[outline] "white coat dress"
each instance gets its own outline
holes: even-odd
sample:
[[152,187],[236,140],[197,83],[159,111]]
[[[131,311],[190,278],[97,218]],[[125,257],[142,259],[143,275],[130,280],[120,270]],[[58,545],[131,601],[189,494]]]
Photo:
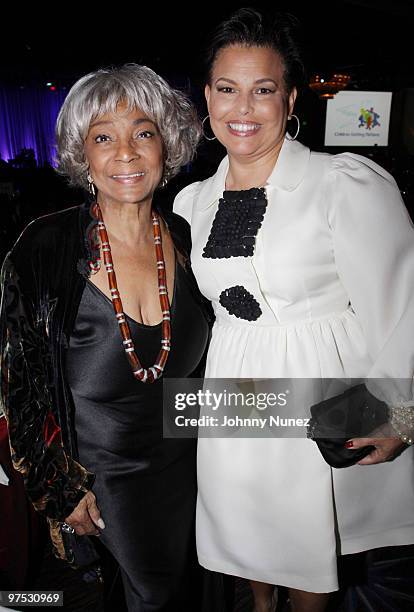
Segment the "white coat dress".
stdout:
[[[372,161],[359,155],[314,153],[296,141],[284,141],[277,163],[265,186],[268,203],[252,256],[211,259],[202,256],[225,184],[229,158],[224,158],[214,176],[202,182],[192,183],[178,194],[173,209],[190,222],[193,242],[191,261],[201,292],[212,301],[216,317],[206,365],[206,378],[304,378],[391,377],[412,379],[414,370],[414,230],[393,177]],[[323,459],[314,441],[306,439],[200,438],[198,456],[197,546],[200,564],[208,569],[254,580],[315,592],[328,592],[338,589],[337,555],[354,553],[378,547],[414,543],[414,461],[412,446],[392,462],[333,470]],[[222,290],[235,285],[243,285],[260,304],[262,315],[254,321],[236,318],[218,302]],[[387,387],[389,405],[412,402],[412,384],[403,389]]]

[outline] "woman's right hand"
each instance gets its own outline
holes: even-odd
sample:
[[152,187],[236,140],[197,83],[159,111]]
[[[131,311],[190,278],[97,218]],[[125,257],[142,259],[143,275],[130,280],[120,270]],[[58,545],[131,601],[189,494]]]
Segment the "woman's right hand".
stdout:
[[73,511],[64,521],[73,528],[77,535],[99,535],[100,533],[97,527],[104,529],[105,525],[100,515],[100,512],[96,503],[96,497],[92,491],[88,491],[78,504]]

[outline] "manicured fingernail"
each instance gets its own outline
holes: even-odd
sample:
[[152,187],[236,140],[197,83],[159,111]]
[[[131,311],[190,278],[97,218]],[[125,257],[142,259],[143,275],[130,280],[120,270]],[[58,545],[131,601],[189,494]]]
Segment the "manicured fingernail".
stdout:
[[101,517],[97,522],[97,526],[98,525],[100,529],[105,529],[105,524]]
[[353,444],[354,444],[352,440],[351,441],[347,441],[344,446],[346,447],[344,448],[353,448]]

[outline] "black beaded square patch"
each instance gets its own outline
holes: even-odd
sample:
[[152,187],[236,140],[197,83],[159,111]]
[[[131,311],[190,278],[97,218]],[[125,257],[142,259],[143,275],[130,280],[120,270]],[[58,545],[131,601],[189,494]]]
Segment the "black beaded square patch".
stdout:
[[231,314],[239,318],[251,321],[257,320],[261,316],[262,312],[260,305],[251,293],[242,286],[238,285],[229,288],[222,291],[219,298],[220,304]]
[[245,257],[253,255],[257,233],[262,223],[266,209],[267,203],[265,188],[253,188],[245,191],[224,191],[223,196],[219,201],[218,207],[206,246],[204,247],[202,256],[206,258],[216,258]]

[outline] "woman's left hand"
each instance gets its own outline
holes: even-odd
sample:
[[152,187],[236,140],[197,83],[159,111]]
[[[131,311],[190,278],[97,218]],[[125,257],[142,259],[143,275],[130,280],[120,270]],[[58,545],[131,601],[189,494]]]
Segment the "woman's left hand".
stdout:
[[404,444],[400,438],[396,437],[385,437],[375,438],[371,437],[369,438],[356,438],[349,441],[352,442],[352,446],[346,446],[351,450],[361,448],[368,445],[375,446],[375,449],[369,454],[357,463],[360,465],[370,465],[388,461],[390,460],[403,448]]

